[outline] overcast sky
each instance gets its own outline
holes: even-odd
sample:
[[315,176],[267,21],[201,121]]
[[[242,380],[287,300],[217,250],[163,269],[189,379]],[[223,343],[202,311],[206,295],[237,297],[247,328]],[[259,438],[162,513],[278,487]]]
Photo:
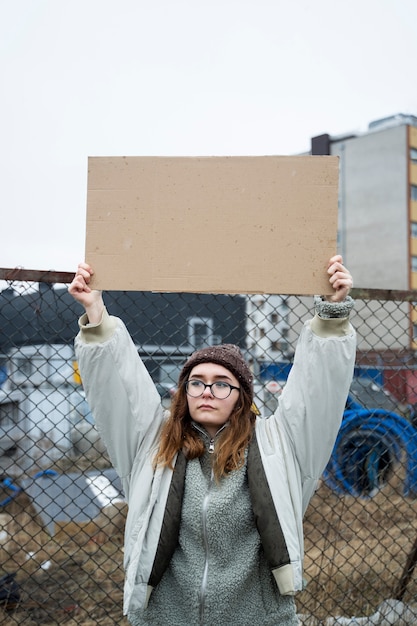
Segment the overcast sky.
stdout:
[[157,155],[163,156],[295,154],[309,150],[311,137],[326,132],[337,136],[350,131],[365,132],[370,121],[400,112],[417,115],[416,69],[417,65],[417,0],[198,0],[0,0],[0,52],[1,228],[0,267],[72,271],[84,256],[88,156]]

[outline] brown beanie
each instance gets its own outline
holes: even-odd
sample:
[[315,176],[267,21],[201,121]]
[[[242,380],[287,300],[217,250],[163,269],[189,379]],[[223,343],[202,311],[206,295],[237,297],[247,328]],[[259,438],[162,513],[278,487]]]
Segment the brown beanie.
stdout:
[[248,393],[252,402],[253,398],[253,376],[238,346],[231,344],[223,344],[201,349],[193,353],[188,359],[183,367],[179,377],[179,388],[186,381],[192,369],[197,365],[201,363],[215,363],[223,366],[235,375],[241,385]]

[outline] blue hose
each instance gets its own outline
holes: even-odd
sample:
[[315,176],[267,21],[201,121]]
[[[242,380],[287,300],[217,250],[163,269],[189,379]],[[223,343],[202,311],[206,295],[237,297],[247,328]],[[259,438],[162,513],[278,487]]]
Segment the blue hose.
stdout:
[[371,497],[385,484],[394,471],[395,464],[400,463],[404,453],[406,458],[406,474],[403,487],[404,496],[417,496],[417,430],[404,418],[394,413],[379,409],[363,409],[356,403],[351,403],[345,412],[340,430],[329,462],[323,476],[326,484],[339,494],[347,494],[355,496]]
[[55,470],[47,469],[46,470],[42,470],[34,474],[33,478],[35,479],[41,477],[48,476],[52,476],[54,477],[60,475]]
[[17,495],[19,493],[22,491],[21,487],[17,486],[13,483],[12,479],[8,478],[4,478],[0,483],[0,488],[7,489],[12,493],[0,502],[0,506],[4,506],[11,502]]

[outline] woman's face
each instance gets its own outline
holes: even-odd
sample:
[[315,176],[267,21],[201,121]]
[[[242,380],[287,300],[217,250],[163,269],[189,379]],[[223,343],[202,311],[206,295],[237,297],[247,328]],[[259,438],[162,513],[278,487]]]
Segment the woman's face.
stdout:
[[[233,389],[228,397],[224,399],[216,398],[212,393],[210,388],[206,387],[200,397],[195,398],[187,395],[188,406],[191,417],[194,421],[204,427],[211,437],[214,437],[217,432],[228,420],[239,398],[239,390]],[[226,368],[220,365],[213,363],[202,363],[194,367],[191,371],[188,380],[199,380],[206,384],[211,384],[217,382],[224,382],[236,387],[240,387],[237,378]]]

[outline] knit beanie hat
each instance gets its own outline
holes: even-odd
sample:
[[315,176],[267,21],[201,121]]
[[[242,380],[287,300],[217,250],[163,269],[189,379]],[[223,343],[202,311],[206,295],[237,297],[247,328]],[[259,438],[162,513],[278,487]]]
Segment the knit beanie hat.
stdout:
[[201,349],[193,353],[188,359],[183,367],[179,377],[179,386],[181,386],[187,379],[192,369],[197,365],[201,363],[215,363],[221,365],[233,373],[238,380],[240,385],[246,390],[253,401],[253,376],[238,346],[231,344],[222,344]]

